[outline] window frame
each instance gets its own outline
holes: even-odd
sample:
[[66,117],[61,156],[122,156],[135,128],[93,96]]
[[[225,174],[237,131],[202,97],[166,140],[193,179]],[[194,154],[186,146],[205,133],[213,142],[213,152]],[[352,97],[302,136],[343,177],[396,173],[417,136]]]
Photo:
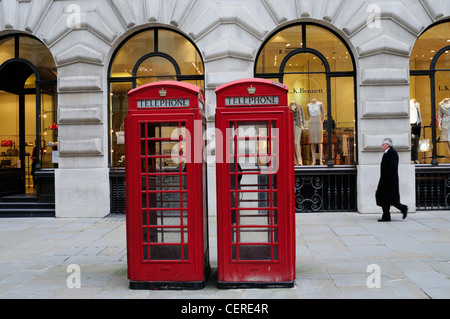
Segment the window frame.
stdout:
[[[107,81],[108,105],[107,107],[108,113],[108,164],[110,168],[112,165],[112,156],[111,152],[112,148],[111,129],[111,84],[118,83],[132,83],[132,89],[137,88],[137,80],[140,78],[146,78],[137,76],[137,73],[141,64],[149,58],[156,57],[161,57],[169,61],[173,66],[176,72],[175,76],[177,81],[202,81],[204,86],[205,77],[204,62],[201,52],[192,40],[182,33],[174,29],[162,27],[151,27],[135,32],[124,39],[114,51],[112,55],[108,66]],[[191,44],[198,54],[201,60],[203,67],[203,74],[181,74],[181,69],[176,59],[166,52],[159,51],[159,30],[169,31],[178,34]],[[111,73],[115,58],[125,44],[129,42],[132,38],[149,31],[154,31],[153,44],[153,51],[148,52],[139,58],[133,68],[132,75],[128,77],[115,77],[111,76]]]
[[[344,77],[349,77],[353,78],[354,92],[354,100],[355,134],[358,130],[357,111],[357,91],[356,72],[355,67],[356,65],[354,57],[346,41],[338,34],[332,30],[320,24],[307,22],[291,24],[275,31],[269,36],[261,46],[256,56],[254,64],[254,75],[256,78],[277,79],[280,83],[284,83],[284,76],[288,74],[325,74],[326,78],[327,92],[327,113],[332,117],[331,78]],[[285,56],[280,64],[279,73],[265,73],[257,72],[258,62],[265,47],[277,34],[287,29],[297,27],[302,26],[301,32],[302,47],[292,51]],[[353,71],[332,71],[329,63],[325,55],[317,50],[308,46],[308,39],[307,26],[311,26],[318,27],[332,34],[344,44],[351,59],[353,68]],[[285,72],[286,64],[294,55],[308,53],[315,55],[321,60],[325,68],[325,72]],[[333,147],[332,143],[328,143],[327,162],[327,166],[330,168],[343,165],[334,165],[333,160],[332,151]],[[358,150],[356,146],[358,142],[357,134],[354,135],[355,147],[354,151],[355,161],[353,166],[358,166]],[[328,119],[327,126],[328,141],[332,141],[332,121]]]
[[[430,79],[430,92],[431,118],[432,140],[432,157],[431,166],[449,165],[447,164],[441,164],[438,162],[437,145],[437,127],[435,119],[437,115],[436,108],[439,105],[436,101],[436,73],[444,71],[445,72],[450,72],[450,69],[436,69],[436,66],[439,60],[446,51],[450,51],[450,45],[443,47],[436,52],[433,57],[431,61],[429,69],[422,69],[416,70],[410,69],[410,76],[428,76]],[[422,36],[426,33],[433,28],[445,23],[450,23],[450,21],[446,20],[432,25],[425,29],[417,39],[414,45],[411,50],[413,51],[415,46]],[[410,55],[410,62],[412,58]]]

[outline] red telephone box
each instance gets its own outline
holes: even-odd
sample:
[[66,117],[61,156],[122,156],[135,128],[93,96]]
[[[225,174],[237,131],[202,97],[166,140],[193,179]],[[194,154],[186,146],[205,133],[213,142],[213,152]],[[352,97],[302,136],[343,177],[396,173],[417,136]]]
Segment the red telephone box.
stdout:
[[216,127],[221,134],[216,134],[217,182],[218,284],[219,288],[285,287],[293,287],[295,278],[295,217],[294,202],[293,125],[292,115],[287,106],[287,87],[279,83],[263,79],[247,79],[231,82],[216,88],[217,105],[216,116]]
[[210,268],[209,261],[206,180],[206,163],[203,159],[203,133],[206,127],[206,121],[204,115],[204,94],[202,89],[191,84],[173,81],[164,81],[144,85],[129,92],[129,110],[125,122],[126,186],[126,204],[128,271],[131,289],[202,289],[206,283]]

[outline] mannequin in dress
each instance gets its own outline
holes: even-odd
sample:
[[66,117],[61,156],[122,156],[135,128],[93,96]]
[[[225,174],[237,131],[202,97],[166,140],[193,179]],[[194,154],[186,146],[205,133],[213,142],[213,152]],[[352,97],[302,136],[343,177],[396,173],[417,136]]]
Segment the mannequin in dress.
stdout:
[[319,155],[320,165],[322,165],[323,141],[323,123],[325,116],[325,112],[323,104],[315,99],[313,99],[308,105],[309,127],[309,142],[311,146],[312,161],[312,165],[315,165],[316,157],[317,146],[319,146]]
[[417,164],[418,164],[418,144],[420,139],[421,131],[421,125],[422,121],[421,119],[420,104],[414,99],[410,99],[410,114],[411,136],[411,143],[412,147],[411,152],[411,162]]
[[450,98],[445,98],[444,100],[439,103],[438,118],[439,126],[440,131],[441,129],[440,141],[446,141],[448,154],[450,154]]
[[305,118],[304,117],[303,107],[299,104],[295,104],[297,103],[292,101],[289,107],[290,110],[293,115],[294,125],[294,147],[295,151],[296,165],[303,165],[301,149],[301,139],[302,131],[304,127]]

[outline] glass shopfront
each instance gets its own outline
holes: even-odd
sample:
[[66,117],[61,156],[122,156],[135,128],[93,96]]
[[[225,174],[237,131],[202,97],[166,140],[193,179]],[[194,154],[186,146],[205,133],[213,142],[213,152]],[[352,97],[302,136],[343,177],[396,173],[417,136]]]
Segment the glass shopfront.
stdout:
[[25,35],[13,35],[0,39],[0,138],[1,142],[0,151],[0,195],[23,194],[27,193],[36,194],[37,181],[35,173],[44,168],[54,168],[58,166],[57,135],[57,120],[56,67],[52,55],[45,45],[36,39]]
[[410,115],[412,144],[411,159],[412,163],[437,165],[450,163],[450,63],[450,22],[445,22],[434,26],[425,31],[416,42],[412,51],[410,61],[411,80],[410,85]]
[[[128,110],[128,92],[132,89],[152,82],[172,80],[187,82],[204,88],[204,68],[202,59],[195,45],[178,32],[164,28],[152,28],[134,34],[125,40],[114,53],[110,67],[108,80],[109,86],[110,120],[110,163],[111,213],[125,213],[126,200],[125,196],[124,169],[125,165],[124,120]],[[161,154],[168,154],[172,153],[171,144],[161,144]],[[170,136],[174,132],[173,128],[162,126],[160,134]],[[170,160],[163,164],[168,166],[175,165]]]
[[410,99],[411,147],[411,163],[416,164],[416,210],[446,210],[450,209],[450,103],[450,21],[444,21],[427,29],[419,38],[414,45],[410,59]]
[[295,212],[322,212],[357,211],[356,202],[356,171],[357,157],[355,89],[355,76],[354,61],[349,48],[339,36],[322,26],[306,23],[285,27],[268,39],[259,52],[255,67],[255,77],[271,79],[287,85],[289,89],[288,99],[289,106],[294,116],[294,137],[295,157],[293,161],[295,167]]
[[295,129],[296,165],[327,165],[331,167],[338,165],[356,165],[355,116],[355,76],[353,59],[349,49],[342,40],[334,33],[322,27],[309,24],[301,24],[283,29],[271,37],[264,45],[259,53],[255,69],[255,76],[272,79],[288,86],[290,108],[294,115]]
[[[110,143],[111,147],[110,161],[111,167],[125,167],[124,128],[124,119],[128,110],[128,98],[127,93],[132,89],[148,83],[160,81],[173,80],[191,83],[200,87],[204,88],[204,73],[203,62],[199,53],[193,43],[177,32],[161,28],[146,30],[136,34],[125,40],[123,44],[117,49],[113,57],[109,74],[110,104]],[[170,149],[161,151],[170,153]],[[171,134],[171,131],[164,133]]]

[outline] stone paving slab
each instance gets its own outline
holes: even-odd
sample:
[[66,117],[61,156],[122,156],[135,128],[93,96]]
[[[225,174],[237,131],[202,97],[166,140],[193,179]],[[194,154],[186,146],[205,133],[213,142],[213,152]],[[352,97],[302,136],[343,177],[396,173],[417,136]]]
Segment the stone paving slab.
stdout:
[[[110,216],[103,218],[4,218],[0,219],[0,299],[211,299],[419,299],[450,299],[450,212],[420,212],[409,215],[405,221],[398,215],[393,215],[394,220],[390,223],[377,223],[378,215],[365,215],[354,213],[310,214],[296,214],[296,274],[295,287],[287,289],[230,289],[220,290],[216,288],[217,268],[217,237],[215,218],[210,216],[210,246],[212,271],[207,285],[204,289],[195,291],[133,290],[128,289],[126,245],[126,222],[124,216]],[[80,270],[80,288],[68,288],[68,280],[72,272],[68,271],[68,265],[76,264]],[[374,266],[379,268],[379,286],[370,288],[377,282],[373,281]]]

